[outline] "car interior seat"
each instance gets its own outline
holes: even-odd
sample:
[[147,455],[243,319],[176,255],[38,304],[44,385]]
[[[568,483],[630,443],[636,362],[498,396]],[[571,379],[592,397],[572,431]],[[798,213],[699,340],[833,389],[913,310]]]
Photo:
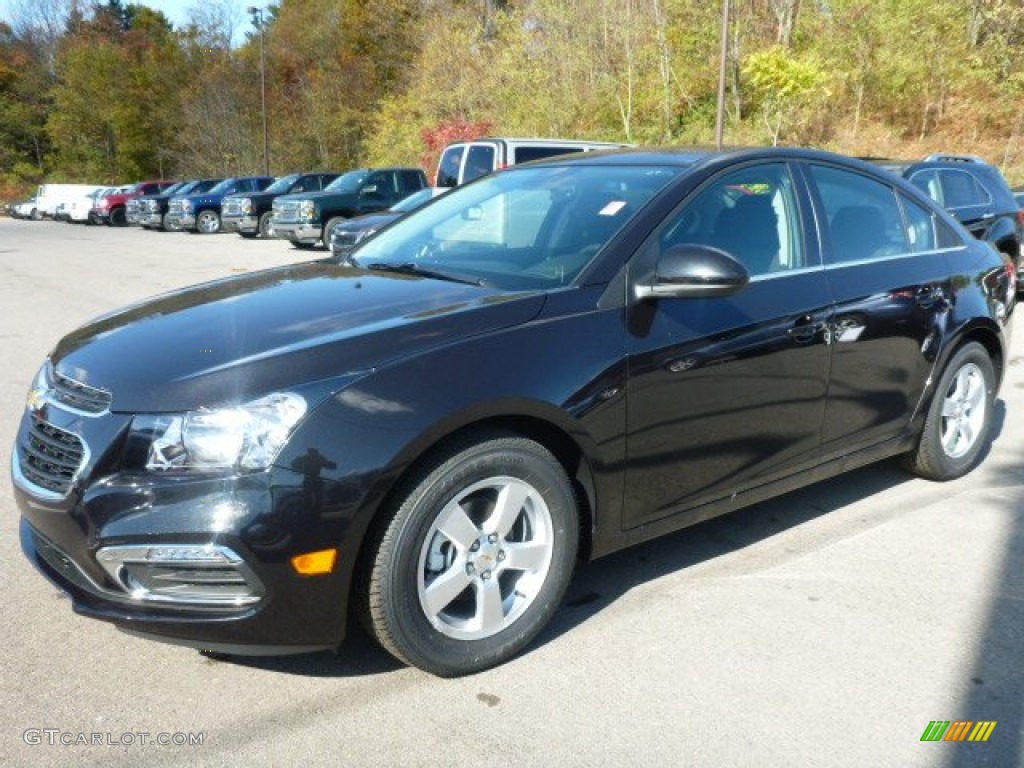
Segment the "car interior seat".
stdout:
[[833,260],[837,262],[853,261],[872,257],[886,244],[885,227],[881,212],[874,207],[863,205],[841,207],[832,217],[830,225],[831,240],[833,251]]
[[715,244],[741,261],[752,275],[764,274],[778,268],[780,245],[778,229],[778,218],[769,195],[745,195],[737,199],[734,207],[722,209],[715,221]]

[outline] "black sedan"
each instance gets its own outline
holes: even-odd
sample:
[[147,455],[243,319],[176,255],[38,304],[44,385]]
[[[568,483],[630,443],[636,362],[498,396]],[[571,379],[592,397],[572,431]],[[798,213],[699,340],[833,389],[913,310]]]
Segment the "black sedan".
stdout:
[[404,198],[389,209],[354,217],[343,222],[332,229],[328,246],[334,257],[343,259],[360,242],[380,229],[422,206],[434,198],[448,191],[448,188],[438,187],[426,187]]
[[457,189],[379,232],[350,253],[351,263],[311,262],[200,285],[101,317],[62,339],[37,374],[14,446],[12,468],[25,554],[42,572],[70,594],[76,611],[142,635],[224,653],[288,653],[339,646],[351,610],[395,657],[439,675],[467,674],[506,661],[526,646],[557,611],[575,564],[867,463],[899,454],[916,474],[938,481],[958,477],[979,463],[990,440],[994,402],[1008,357],[1008,334],[1014,303],[1011,264],[911,184],[859,161],[810,150],[759,149],[738,151],[630,151],[576,155],[502,171]]

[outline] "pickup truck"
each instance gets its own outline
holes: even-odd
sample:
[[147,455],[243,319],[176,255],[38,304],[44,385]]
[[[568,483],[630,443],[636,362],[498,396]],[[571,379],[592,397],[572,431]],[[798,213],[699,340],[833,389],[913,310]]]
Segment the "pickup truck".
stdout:
[[94,206],[90,213],[90,219],[95,223],[104,223],[111,226],[127,226],[127,205],[129,201],[144,195],[155,194],[173,185],[175,181],[157,180],[136,183],[125,189],[97,198]]
[[215,179],[197,179],[186,182],[170,191],[165,191],[157,195],[148,196],[145,200],[145,207],[140,211],[139,224],[146,229],[166,230],[170,231],[179,228],[169,217],[170,202],[180,195],[195,194],[207,192],[223,180],[215,177]]
[[348,219],[363,214],[384,210],[416,191],[428,186],[426,175],[421,169],[408,167],[354,170],[341,175],[322,191],[284,195],[274,200],[272,225],[276,237],[289,240],[296,248],[311,248],[319,242],[329,246],[332,230]]
[[221,209],[223,198],[233,193],[262,191],[274,181],[274,177],[256,176],[254,177],[233,177],[225,179],[205,192],[176,195],[169,203],[167,221],[173,227],[203,234],[213,234],[221,231]]
[[272,184],[261,192],[253,193],[236,193],[225,197],[222,204],[221,221],[225,231],[237,231],[242,237],[251,238],[259,236],[265,239],[273,237],[272,218],[272,202],[281,195],[321,191],[341,174],[330,172],[314,172],[312,173],[296,173],[279,178]]
[[134,198],[127,201],[126,206],[126,223],[131,226],[136,226],[141,224],[141,218],[148,212],[148,201],[152,198],[162,194],[172,196],[176,194],[185,187],[188,182],[180,181],[172,184],[155,192],[148,193]]

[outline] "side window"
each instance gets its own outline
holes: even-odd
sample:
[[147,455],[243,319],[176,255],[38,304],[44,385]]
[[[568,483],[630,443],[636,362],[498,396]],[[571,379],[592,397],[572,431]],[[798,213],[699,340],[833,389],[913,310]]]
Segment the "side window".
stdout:
[[933,250],[938,247],[935,226],[935,220],[931,212],[904,195],[897,194],[903,209],[906,222],[907,236],[909,247],[912,252],[920,252]]
[[518,164],[573,153],[581,152],[583,148],[575,147],[537,146],[523,146],[514,148],[514,154],[513,163]]
[[400,196],[403,198],[422,188],[422,185],[419,174],[413,171],[403,171],[400,175]]
[[781,162],[753,166],[721,176],[702,190],[673,218],[660,236],[661,251],[671,246],[691,243],[708,245],[724,250],[743,262],[753,276],[807,267],[807,260],[802,240],[793,181],[786,165]]
[[828,226],[825,241],[826,261],[833,263],[841,263],[882,258],[908,252],[910,248],[901,210],[894,191],[890,186],[858,173],[826,166],[812,165],[810,170],[821,200]]
[[454,187],[458,185],[458,179],[460,166],[465,148],[465,146],[457,146],[445,150],[440,160],[437,174],[436,183],[437,187]]
[[486,144],[475,144],[470,146],[467,155],[463,176],[463,184],[490,173],[495,167],[495,146]]
[[991,201],[991,197],[972,175],[966,172],[957,170],[943,170],[938,173],[941,183],[945,207],[953,209],[987,204]]

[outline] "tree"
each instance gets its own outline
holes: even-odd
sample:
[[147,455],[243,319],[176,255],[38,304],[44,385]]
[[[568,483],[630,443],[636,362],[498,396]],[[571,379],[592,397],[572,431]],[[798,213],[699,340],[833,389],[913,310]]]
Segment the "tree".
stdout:
[[807,116],[808,111],[825,93],[825,75],[817,63],[810,59],[793,56],[781,46],[777,46],[749,55],[744,62],[742,71],[752,92],[752,98],[758,108],[764,125],[767,129],[772,144],[777,145],[785,130],[790,129]]

